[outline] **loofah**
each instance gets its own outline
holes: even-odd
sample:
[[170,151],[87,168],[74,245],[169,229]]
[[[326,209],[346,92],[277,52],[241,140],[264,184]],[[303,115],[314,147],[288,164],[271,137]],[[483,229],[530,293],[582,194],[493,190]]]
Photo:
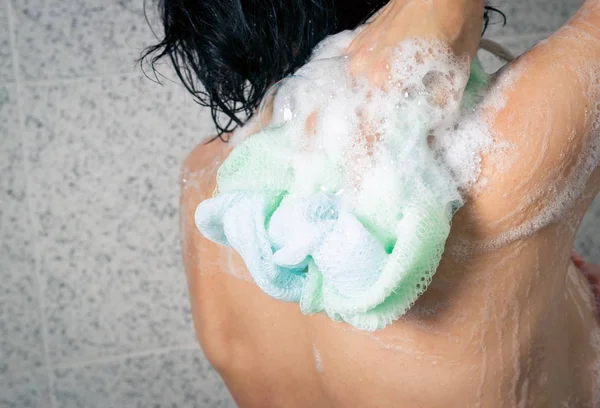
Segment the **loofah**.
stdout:
[[[487,77],[478,60],[473,61],[469,77],[439,44],[414,41],[402,44],[390,72],[391,80],[401,84],[396,92],[373,90],[367,83],[354,80],[347,74],[347,60],[340,55],[353,34],[343,33],[318,47],[312,60],[291,79],[280,86],[274,100],[274,118],[271,126],[250,137],[234,149],[218,171],[216,196],[199,204],[195,216],[196,226],[210,240],[234,248],[242,257],[256,284],[269,296],[283,301],[298,302],[302,313],[310,314],[323,312],[333,319],[346,322],[359,329],[372,331],[383,328],[404,314],[427,288],[440,262],[454,213],[462,206],[460,190],[464,185],[456,178],[454,169],[444,162],[444,152],[436,149],[431,138],[459,137],[455,125],[462,116],[472,113],[488,83]],[[307,125],[316,111],[314,130]],[[438,98],[439,89],[444,90],[447,100]],[[432,56],[423,62],[419,53]]]

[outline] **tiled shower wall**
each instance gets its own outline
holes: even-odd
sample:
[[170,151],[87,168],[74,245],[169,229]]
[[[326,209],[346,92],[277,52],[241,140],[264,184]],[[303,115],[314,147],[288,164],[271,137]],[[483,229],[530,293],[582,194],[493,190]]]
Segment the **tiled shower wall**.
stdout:
[[[134,62],[141,49],[153,41],[143,16],[142,0],[0,0],[0,407],[88,408],[173,407],[234,407],[217,374],[204,359],[195,342],[179,250],[177,210],[179,165],[187,152],[213,132],[207,111],[197,108],[179,85],[166,81],[162,87],[143,77]],[[581,1],[551,0],[496,1],[509,18],[507,27],[493,26],[488,35],[520,53],[564,23]],[[585,219],[577,245],[592,261],[600,262],[600,200]]]

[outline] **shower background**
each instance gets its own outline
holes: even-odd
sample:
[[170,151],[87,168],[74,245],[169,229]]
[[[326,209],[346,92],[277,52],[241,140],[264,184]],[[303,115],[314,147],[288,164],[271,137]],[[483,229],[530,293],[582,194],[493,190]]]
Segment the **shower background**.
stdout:
[[[178,227],[178,171],[184,156],[196,145],[214,133],[208,112],[195,105],[179,84],[165,81],[162,87],[144,77],[134,62],[142,48],[152,43],[153,37],[144,19],[142,0],[0,0],[0,407],[86,408],[177,407],[231,407],[235,406],[217,374],[206,361],[195,341],[179,248]],[[487,35],[520,54],[565,22],[578,8],[581,0],[499,0],[492,4],[507,13],[508,26],[493,25]],[[596,200],[579,233],[577,246],[588,259],[600,263],[600,199]],[[498,67],[500,62],[482,54],[486,66]],[[165,65],[164,75],[172,77]]]

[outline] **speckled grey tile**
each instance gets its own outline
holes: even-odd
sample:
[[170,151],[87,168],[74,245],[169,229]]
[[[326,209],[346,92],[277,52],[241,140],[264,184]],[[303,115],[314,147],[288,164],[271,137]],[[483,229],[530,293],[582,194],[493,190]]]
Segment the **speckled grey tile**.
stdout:
[[73,82],[63,85],[26,87],[23,104],[28,107],[25,124],[27,138],[35,150],[30,151],[31,193],[41,256],[40,267],[46,285],[44,295],[48,323],[50,355],[54,362],[72,361],[194,341],[184,273],[180,259],[178,231],[178,176],[180,164],[187,152],[210,131],[207,113],[193,104],[188,96],[174,87],[162,88],[141,77],[126,76]]
[[186,350],[173,352],[156,356],[133,358],[115,362],[72,368],[55,370],[55,388],[58,408],[125,408],[144,407],[195,408],[234,408],[235,406],[221,379],[204,358],[199,350]]
[[[502,38],[497,39],[498,42],[512,52],[515,57],[520,55],[534,46],[540,41],[547,38],[548,34],[542,33],[537,34]],[[504,62],[485,51],[479,51],[479,56],[483,65],[487,72],[495,72],[504,65]]]
[[131,72],[142,49],[150,44],[153,38],[144,18],[142,0],[11,0],[15,14],[17,44],[20,60],[20,69],[24,78],[28,80],[70,77],[110,72],[114,73]]
[[0,83],[12,82],[14,79],[14,74],[12,62],[12,56],[10,42],[7,5],[4,1],[0,1]]
[[48,374],[44,369],[31,372],[18,374],[19,375],[0,376],[0,408],[47,408],[51,407],[50,400],[51,396],[48,383]]
[[43,347],[38,300],[39,288],[35,276],[35,267],[31,237],[31,232],[25,191],[26,181],[21,138],[18,128],[16,93],[14,88],[0,86],[0,283],[0,376],[7,373],[32,369],[41,365],[43,361]]
[[507,20],[507,24],[503,27],[501,23],[501,16],[496,13],[491,13],[490,16],[493,23],[489,26],[486,36],[492,38],[505,35],[543,33],[553,32],[570,19],[575,13],[583,2],[583,0],[526,0],[522,1],[510,0],[489,0],[488,4],[497,8],[506,14]]
[[577,236],[575,246],[581,253],[588,262],[593,263],[600,264],[600,195],[598,195],[583,220]]

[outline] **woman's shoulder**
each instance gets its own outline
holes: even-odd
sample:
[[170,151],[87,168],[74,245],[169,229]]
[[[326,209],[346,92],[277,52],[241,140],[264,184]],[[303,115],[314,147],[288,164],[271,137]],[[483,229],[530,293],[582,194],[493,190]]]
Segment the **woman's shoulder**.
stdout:
[[[181,170],[181,178],[182,194],[195,194],[205,189],[202,187],[210,187],[211,182],[214,186],[214,180],[218,169],[227,156],[230,150],[230,146],[218,140],[207,143],[203,142],[197,145],[187,156],[184,160]],[[208,195],[213,194],[211,190]]]
[[[182,166],[180,176],[180,229],[183,254],[188,277],[198,275],[200,260],[206,261],[218,255],[214,252],[220,253],[219,246],[205,239],[196,228],[194,215],[197,207],[201,202],[212,197],[216,184],[216,177],[218,169],[227,156],[230,149],[228,145],[219,141],[208,143],[201,143],[192,150],[185,159]],[[204,261],[205,266],[209,263]]]

